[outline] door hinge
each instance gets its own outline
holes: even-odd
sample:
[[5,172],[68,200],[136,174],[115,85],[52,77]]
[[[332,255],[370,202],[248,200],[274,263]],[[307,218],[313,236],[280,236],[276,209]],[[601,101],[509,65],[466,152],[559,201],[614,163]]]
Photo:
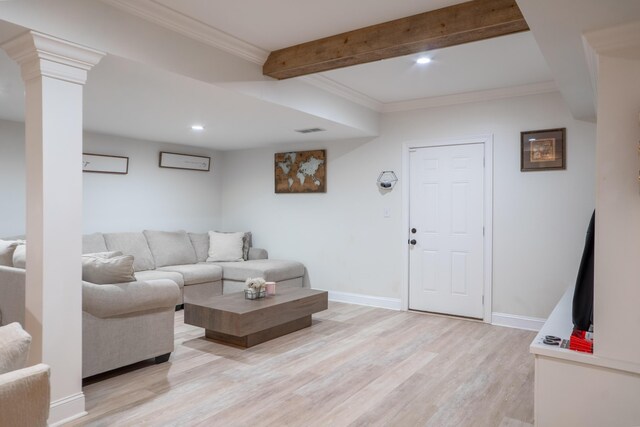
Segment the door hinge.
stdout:
[[484,294],[482,297],[482,303],[484,306]]
[[485,228],[483,225],[483,236],[485,236]]
[[485,157],[483,157],[483,167],[487,166],[486,165],[485,161]]

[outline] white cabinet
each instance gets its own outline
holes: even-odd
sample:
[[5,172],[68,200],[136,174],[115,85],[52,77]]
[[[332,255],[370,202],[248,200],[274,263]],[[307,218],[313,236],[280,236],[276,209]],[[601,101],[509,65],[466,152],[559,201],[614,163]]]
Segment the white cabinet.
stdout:
[[[566,292],[531,345],[530,350],[535,357],[535,425],[539,427],[591,427],[623,427],[640,426],[640,363],[630,363],[597,356],[597,329],[594,344],[596,354],[583,353],[542,344],[545,335],[552,335],[568,339],[572,330],[571,309],[572,305],[573,287],[570,287]],[[640,339],[637,335],[629,339]]]

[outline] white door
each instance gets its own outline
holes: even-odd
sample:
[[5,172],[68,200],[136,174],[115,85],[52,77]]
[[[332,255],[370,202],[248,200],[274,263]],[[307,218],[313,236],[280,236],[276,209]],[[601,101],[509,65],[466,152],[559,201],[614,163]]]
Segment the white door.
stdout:
[[410,153],[410,228],[409,232],[410,256],[410,277],[409,308],[415,310],[443,313],[475,318],[483,318],[484,268],[484,144],[471,144],[440,146],[412,149]]

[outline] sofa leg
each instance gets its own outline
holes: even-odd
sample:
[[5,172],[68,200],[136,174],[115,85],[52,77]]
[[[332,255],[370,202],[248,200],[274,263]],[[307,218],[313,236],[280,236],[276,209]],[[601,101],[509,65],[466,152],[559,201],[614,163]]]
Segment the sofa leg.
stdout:
[[178,311],[184,309],[184,304],[180,304],[175,306],[175,311]]
[[168,353],[155,357],[155,363],[158,364],[166,362],[169,360],[171,353]]

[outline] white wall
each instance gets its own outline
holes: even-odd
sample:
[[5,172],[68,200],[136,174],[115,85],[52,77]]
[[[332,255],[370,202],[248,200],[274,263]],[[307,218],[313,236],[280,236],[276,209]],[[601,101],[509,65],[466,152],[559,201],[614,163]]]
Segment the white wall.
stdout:
[[[254,245],[267,248],[272,258],[288,258],[300,260],[308,266],[312,286],[330,290],[400,299],[403,264],[401,255],[406,248],[406,231],[402,229],[401,181],[391,193],[382,195],[374,183],[381,170],[394,170],[400,176],[403,143],[413,140],[463,137],[490,133],[494,135],[494,254],[493,311],[535,317],[546,317],[569,285],[574,285],[589,218],[594,207],[595,125],[573,119],[558,93],[517,98],[383,115],[380,137],[371,139],[328,142],[324,144],[302,144],[224,153],[223,228],[254,231]],[[273,153],[291,149],[313,149],[327,148],[327,194],[274,194]],[[520,173],[520,131],[567,127],[567,171]],[[384,207],[390,208],[391,218],[383,218]]]
[[[105,135],[85,133],[84,151],[90,153],[129,156],[129,174],[119,175],[84,173],[84,232],[105,231],[140,231],[146,229],[170,230],[179,229],[205,231],[220,226],[221,176],[222,169],[219,153],[211,150],[180,145],[143,141]],[[212,161],[210,172],[193,171],[159,168],[159,151],[210,156]]]
[[594,317],[595,338],[594,353],[598,356],[632,362],[637,365],[640,361],[640,341],[636,339],[640,325],[640,310],[637,305],[640,300],[640,185],[638,179],[640,164],[638,145],[640,138],[640,61],[615,58],[602,56],[599,63],[598,93],[597,192]]
[[[83,173],[84,209],[83,228],[85,233],[100,231],[141,231],[145,229],[159,229],[163,230],[180,229],[204,231],[220,226],[221,177],[221,161],[219,152],[181,145],[160,143],[92,133],[84,133],[84,152],[125,156],[129,156],[129,173],[125,175]],[[0,120],[0,198],[2,205],[0,212],[0,236],[9,236],[25,234],[25,190],[24,123]],[[166,151],[210,156],[212,160],[212,172],[205,172],[158,168],[159,151]]]

